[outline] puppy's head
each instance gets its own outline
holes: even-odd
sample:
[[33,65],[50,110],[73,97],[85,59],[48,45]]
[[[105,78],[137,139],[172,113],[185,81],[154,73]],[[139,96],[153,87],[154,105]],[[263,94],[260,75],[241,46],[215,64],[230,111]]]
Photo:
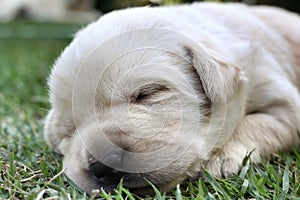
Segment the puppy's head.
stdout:
[[45,135],[49,145],[64,155],[64,164],[67,176],[87,192],[102,187],[108,191],[112,191],[122,179],[123,185],[136,194],[151,194],[150,182],[166,191],[188,177],[194,176],[200,171],[202,164],[208,157],[210,152],[216,148],[220,147],[235,127],[242,112],[235,106],[241,104],[242,95],[240,91],[242,84],[239,70],[225,61],[210,50],[210,54],[196,41],[173,29],[165,28],[165,24],[141,24],[137,25],[112,23],[116,19],[112,16],[104,18],[80,32],[75,39],[56,62],[49,80],[50,92],[50,97],[52,108],[46,119]]

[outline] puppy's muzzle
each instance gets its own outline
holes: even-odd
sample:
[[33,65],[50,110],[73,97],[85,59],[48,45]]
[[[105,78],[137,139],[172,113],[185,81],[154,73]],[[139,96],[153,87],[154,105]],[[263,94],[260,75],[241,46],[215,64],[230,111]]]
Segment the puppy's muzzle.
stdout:
[[131,192],[137,195],[153,194],[153,188],[150,186],[148,181],[151,181],[151,177],[146,173],[134,173],[122,171],[119,169],[126,169],[126,161],[128,161],[122,151],[117,153],[111,153],[103,158],[99,161],[93,162],[89,167],[92,174],[97,180],[100,189],[101,187],[107,192],[113,192],[114,190],[122,180],[122,184],[125,188],[130,189]]
[[90,165],[90,169],[94,176],[95,176],[100,180],[105,183],[117,182],[118,183],[124,175],[125,173],[116,169],[117,168],[122,168],[123,166],[123,158],[121,154],[122,153],[112,153],[104,158],[103,160],[102,158],[102,162],[98,161]]

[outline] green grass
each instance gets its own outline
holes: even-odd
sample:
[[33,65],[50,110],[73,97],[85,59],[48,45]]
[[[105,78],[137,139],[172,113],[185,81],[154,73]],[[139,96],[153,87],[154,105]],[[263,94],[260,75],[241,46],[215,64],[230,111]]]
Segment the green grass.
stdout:
[[[0,199],[42,199],[47,197],[66,199],[90,199],[60,173],[62,169],[61,163],[62,157],[47,147],[42,135],[43,119],[49,108],[47,93],[46,79],[49,73],[51,64],[70,40],[30,39],[17,39],[11,36],[0,39],[0,167]],[[251,198],[262,199],[300,199],[300,148],[291,152],[274,156],[271,162],[265,162],[261,165],[244,166],[239,175],[226,179],[220,179],[204,173],[205,178],[194,182],[185,182],[167,194],[156,191],[156,196],[152,199],[247,199]],[[119,187],[116,194],[110,194],[100,191],[103,199],[139,199],[124,188]],[[1,36],[1,25],[0,27],[0,38]]]

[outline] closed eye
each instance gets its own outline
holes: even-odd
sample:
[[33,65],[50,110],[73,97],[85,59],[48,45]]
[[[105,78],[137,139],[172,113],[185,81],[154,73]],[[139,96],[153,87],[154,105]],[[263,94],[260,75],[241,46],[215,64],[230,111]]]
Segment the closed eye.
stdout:
[[146,94],[141,92],[141,94],[140,92],[136,98],[135,97],[135,102],[140,102],[147,98],[149,95],[150,94]]
[[158,84],[148,84],[150,85],[146,85],[139,89],[131,98],[132,102],[137,103],[142,103],[142,102],[147,100],[154,96],[156,94],[160,92],[161,92],[169,90],[166,86]]

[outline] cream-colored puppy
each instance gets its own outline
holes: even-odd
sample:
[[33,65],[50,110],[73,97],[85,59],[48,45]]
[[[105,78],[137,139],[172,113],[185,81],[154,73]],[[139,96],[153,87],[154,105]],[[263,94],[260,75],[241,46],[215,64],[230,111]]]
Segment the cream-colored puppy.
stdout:
[[87,192],[102,187],[108,191],[112,191],[123,177],[123,185],[136,194],[152,194],[148,181],[164,190],[168,190],[187,178],[197,176],[203,166],[218,176],[227,176],[238,171],[246,154],[252,152],[251,157],[253,162],[260,162],[262,157],[269,158],[273,153],[289,149],[299,144],[300,116],[300,98],[299,94],[300,82],[300,19],[297,15],[276,8],[266,7],[252,7],[236,4],[199,3],[190,5],[156,8],[144,7],[113,12],[102,17],[79,32],[72,43],[68,46],[56,62],[49,78],[51,109],[46,119],[45,136],[49,145],[64,155],[63,165],[67,176]]

